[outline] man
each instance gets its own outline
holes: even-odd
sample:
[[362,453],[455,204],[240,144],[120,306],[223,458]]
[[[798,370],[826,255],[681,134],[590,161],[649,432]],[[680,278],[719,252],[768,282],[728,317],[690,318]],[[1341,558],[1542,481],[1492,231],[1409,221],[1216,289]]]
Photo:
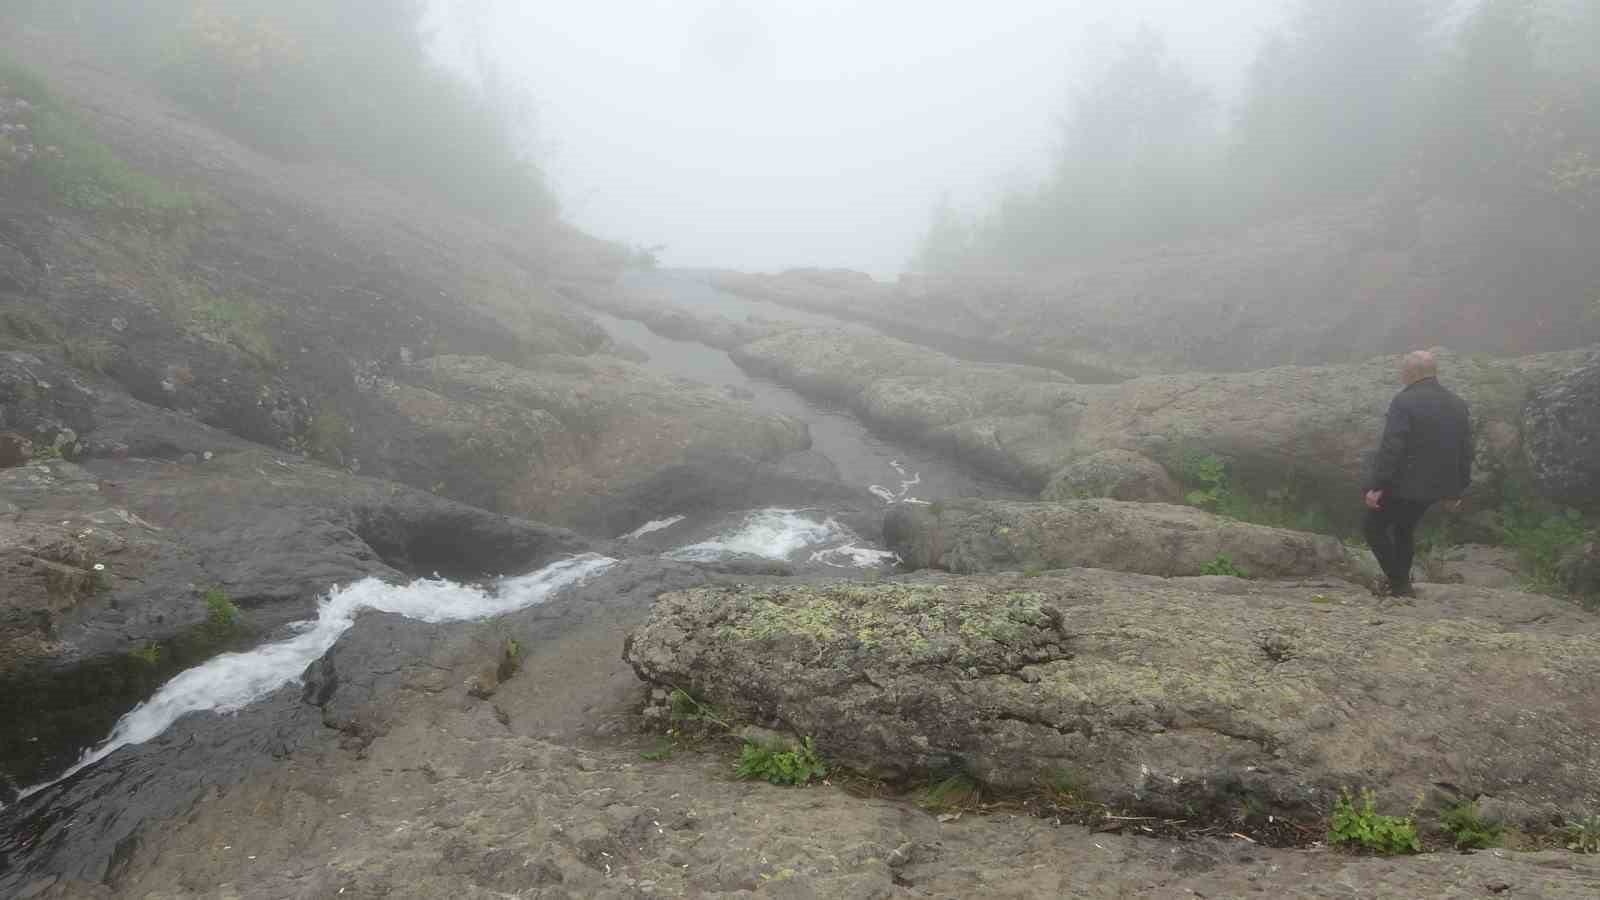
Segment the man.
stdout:
[[1414,553],[1414,528],[1430,506],[1445,499],[1453,511],[1459,508],[1460,498],[1470,485],[1473,445],[1469,411],[1464,401],[1437,381],[1437,364],[1431,353],[1419,350],[1405,356],[1400,376],[1405,387],[1391,402],[1381,442],[1365,492],[1366,507],[1365,536],[1386,576],[1387,593],[1397,597],[1414,597],[1410,577]]

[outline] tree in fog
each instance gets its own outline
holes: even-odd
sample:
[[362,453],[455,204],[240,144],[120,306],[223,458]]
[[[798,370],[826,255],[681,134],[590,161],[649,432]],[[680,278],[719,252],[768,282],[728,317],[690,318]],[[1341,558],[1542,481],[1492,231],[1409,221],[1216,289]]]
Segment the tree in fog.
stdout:
[[1439,17],[1436,0],[1302,0],[1288,31],[1267,41],[1251,68],[1235,133],[1232,179],[1267,201],[1288,202],[1311,195],[1370,189],[1401,171],[1416,138],[1418,114],[1425,89],[1431,39]]
[[1150,238],[1182,229],[1194,215],[1212,121],[1213,104],[1210,96],[1169,53],[1164,40],[1147,27],[1125,46],[1104,73],[1075,97],[1067,119],[1052,194],[1063,228],[1059,238],[1065,249],[1087,249],[1131,238]]

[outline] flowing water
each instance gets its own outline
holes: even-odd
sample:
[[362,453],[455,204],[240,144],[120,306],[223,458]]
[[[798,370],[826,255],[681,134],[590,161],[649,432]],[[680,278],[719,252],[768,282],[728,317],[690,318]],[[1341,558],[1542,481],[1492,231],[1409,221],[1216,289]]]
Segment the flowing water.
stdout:
[[[320,601],[317,618],[296,624],[293,636],[245,652],[221,654],[172,678],[117,722],[109,736],[58,778],[22,792],[26,797],[99,762],[122,747],[152,740],[189,712],[233,713],[297,679],[353,626],[358,612],[371,608],[427,622],[464,621],[508,613],[545,602],[563,589],[601,574],[618,561],[590,553],[557,562],[537,571],[482,588],[429,578],[399,586],[370,578],[332,591]],[[660,337],[637,322],[595,315],[612,336],[650,354],[647,370],[729,389],[761,409],[794,417],[809,424],[814,448],[834,462],[843,481],[866,488],[888,505],[951,496],[1019,496],[1010,486],[967,471],[923,449],[901,445],[873,435],[850,413],[821,406],[782,386],[746,375],[725,353],[700,344]],[[841,569],[874,568],[895,562],[893,554],[877,548],[819,510],[773,509],[752,510],[720,534],[664,553],[663,558],[695,562],[744,557],[815,563]],[[673,296],[695,311],[733,317],[785,318],[817,325],[857,328],[821,316],[736,297],[684,279],[668,279]],[[650,521],[622,539],[629,540],[669,529],[685,520],[680,515]]]
[[[320,602],[316,619],[296,623],[294,636],[238,653],[223,653],[170,679],[151,697],[122,716],[104,742],[85,751],[77,763],[55,779],[20,792],[28,797],[102,760],[121,747],[155,739],[183,715],[195,712],[232,713],[300,678],[308,666],[329,651],[364,609],[388,612],[431,623],[473,620],[509,613],[545,602],[563,590],[608,571],[618,560],[592,553],[555,562],[530,574],[502,579],[487,589],[434,578],[394,586],[372,577],[331,591]],[[867,546],[849,528],[814,510],[764,509],[748,512],[738,524],[715,537],[662,554],[667,559],[701,562],[752,556],[781,561],[802,558],[839,568],[868,568],[893,562],[893,555]],[[630,537],[663,530],[683,520],[676,516],[648,523]]]
[[[588,311],[615,340],[638,347],[650,356],[641,366],[656,373],[726,388],[761,410],[785,415],[804,421],[810,429],[814,449],[829,458],[838,469],[840,481],[868,489],[887,504],[969,496],[1016,498],[1024,496],[1009,484],[962,467],[925,448],[887,439],[869,431],[851,412],[818,404],[779,384],[747,374],[724,352],[696,342],[667,338],[650,331],[644,324],[593,311]],[[863,328],[813,313],[793,311],[764,302],[738,297],[683,278],[653,275],[648,295],[695,312],[743,321],[749,318],[786,319],[831,327]]]

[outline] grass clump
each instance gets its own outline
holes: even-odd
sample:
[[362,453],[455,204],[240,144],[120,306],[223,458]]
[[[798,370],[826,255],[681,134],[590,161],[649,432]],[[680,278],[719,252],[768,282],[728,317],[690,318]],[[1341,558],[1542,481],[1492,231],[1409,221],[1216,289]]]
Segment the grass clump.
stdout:
[[239,625],[241,620],[241,612],[221,587],[215,586],[206,590],[201,597],[207,611],[207,627],[215,633],[224,634],[234,631]]
[[62,342],[62,352],[68,363],[81,370],[102,375],[116,358],[116,346],[104,339],[95,337],[74,337]]
[[1210,576],[1229,576],[1244,579],[1249,578],[1248,573],[1236,566],[1229,555],[1220,553],[1213,559],[1201,565],[1200,574]]
[[749,742],[743,746],[736,767],[737,777],[743,780],[761,779],[776,785],[803,785],[826,777],[830,768],[817,751],[811,738],[807,736],[800,745],[789,749],[762,746]]
[[1590,815],[1568,826],[1566,830],[1567,836],[1567,848],[1575,852],[1589,854],[1600,853],[1600,815]]
[[1441,826],[1453,839],[1457,850],[1486,849],[1498,845],[1502,837],[1503,824],[1485,820],[1478,811],[1475,803],[1469,799],[1447,809],[1440,821]]
[[153,668],[159,664],[162,657],[162,649],[160,644],[154,641],[148,641],[128,651],[128,656],[142,665]]
[[124,161],[96,138],[90,128],[54,96],[39,79],[11,61],[0,59],[0,94],[25,100],[32,107],[20,123],[28,128],[36,151],[21,168],[38,178],[56,200],[66,206],[87,211],[117,211],[162,217],[191,213],[198,207],[194,195],[175,189]]
[[959,812],[980,808],[984,800],[983,786],[974,778],[965,772],[957,772],[936,780],[923,789],[917,799],[918,804],[926,809],[941,812]]
[[1414,821],[1410,816],[1392,816],[1377,813],[1375,807],[1375,792],[1369,789],[1362,791],[1358,802],[1342,789],[1333,809],[1327,838],[1331,845],[1351,846],[1385,855],[1420,853],[1422,849]]

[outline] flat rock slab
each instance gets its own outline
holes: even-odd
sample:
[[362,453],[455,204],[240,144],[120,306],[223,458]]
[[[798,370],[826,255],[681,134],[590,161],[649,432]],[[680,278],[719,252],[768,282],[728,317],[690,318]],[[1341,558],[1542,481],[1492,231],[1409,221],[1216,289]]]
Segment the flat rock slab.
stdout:
[[1295,821],[1322,823],[1338,788],[1374,788],[1381,806],[1401,812],[1423,797],[1432,808],[1473,797],[1521,828],[1547,831],[1595,809],[1600,799],[1600,699],[1600,619],[1544,597],[1460,586],[1429,587],[1414,605],[1385,608],[1349,587],[1268,585],[1212,578],[1173,579],[1083,569],[1058,577],[911,577],[883,583],[693,590],[662,596],[648,622],[629,637],[624,656],[644,680],[689,691],[739,719],[813,736],[822,753],[837,764],[896,780],[959,769],[1000,788],[1026,790],[1066,777],[1088,798],[1140,814],[1228,822],[1246,806]]
[[970,499],[946,501],[925,507],[897,506],[888,513],[884,528],[886,542],[909,566],[938,568],[960,574],[1090,567],[1166,576],[1200,575],[1204,566],[1223,556],[1249,577],[1274,578],[1330,575],[1354,577],[1358,569],[1339,540],[1328,536],[1243,523],[1189,507],[1099,499],[1062,502],[1026,502]]

